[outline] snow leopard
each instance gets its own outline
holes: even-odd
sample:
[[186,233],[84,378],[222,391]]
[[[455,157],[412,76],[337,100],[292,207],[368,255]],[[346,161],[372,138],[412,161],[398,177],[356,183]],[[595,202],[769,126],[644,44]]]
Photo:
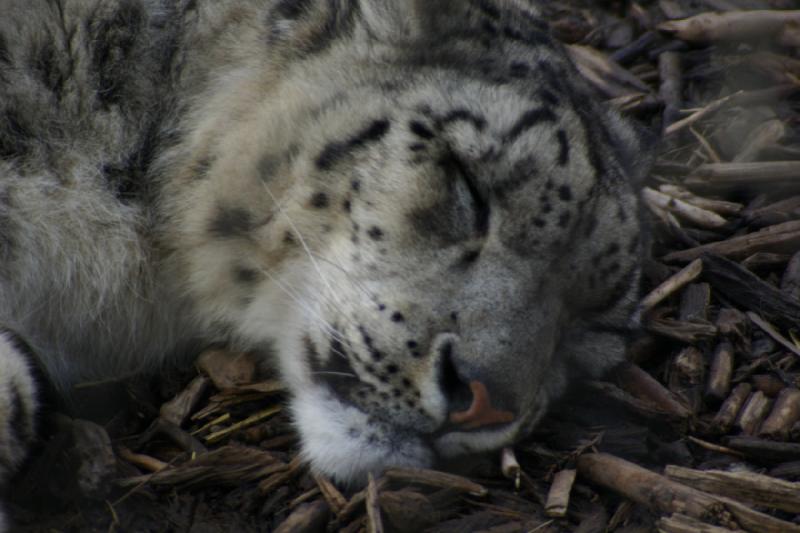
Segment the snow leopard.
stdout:
[[636,309],[644,244],[638,185],[646,169],[643,140],[636,128],[597,98],[552,35],[532,0],[4,0],[0,27],[0,478],[7,479],[19,466],[35,437],[40,408],[37,369],[65,399],[77,383],[155,371],[165,365],[189,365],[196,346],[222,344],[258,353],[276,366],[290,393],[289,404],[304,458],[313,470],[344,484],[357,484],[388,467],[434,467],[451,459],[504,447],[529,434],[555,399],[579,376],[597,376],[623,360],[626,342],[637,329]]

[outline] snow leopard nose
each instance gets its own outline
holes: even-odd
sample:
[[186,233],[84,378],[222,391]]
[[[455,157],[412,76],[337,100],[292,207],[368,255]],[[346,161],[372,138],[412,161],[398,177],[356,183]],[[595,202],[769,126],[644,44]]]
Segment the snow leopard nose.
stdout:
[[472,430],[488,426],[513,422],[515,418],[514,414],[508,411],[498,409],[493,406],[488,387],[481,381],[476,379],[464,380],[455,365],[453,354],[455,336],[445,334],[439,336],[436,340],[436,345],[440,358],[440,385],[450,407],[447,421],[461,429]]

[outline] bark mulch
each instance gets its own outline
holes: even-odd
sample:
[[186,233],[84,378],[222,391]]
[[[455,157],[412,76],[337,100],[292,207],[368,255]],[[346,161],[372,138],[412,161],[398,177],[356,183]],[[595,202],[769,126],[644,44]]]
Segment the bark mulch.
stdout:
[[510,450],[477,460],[459,474],[420,470],[391,470],[371,480],[364,490],[348,491],[309,473],[297,456],[297,440],[285,408],[281,383],[258,377],[252,357],[208,352],[197,361],[198,372],[177,384],[161,379],[161,394],[149,399],[130,388],[134,410],[100,425],[54,416],[52,436],[13,490],[19,531],[139,531],[422,532],[714,532],[741,530],[755,533],[800,531],[800,57],[800,9],[798,1],[664,0],[649,2],[549,2],[546,10],[556,36],[567,44],[585,77],[614,105],[656,133],[657,158],[642,195],[652,235],[652,258],[648,260],[642,306],[644,332],[630,347],[630,360],[605,380],[579,384],[528,439]]

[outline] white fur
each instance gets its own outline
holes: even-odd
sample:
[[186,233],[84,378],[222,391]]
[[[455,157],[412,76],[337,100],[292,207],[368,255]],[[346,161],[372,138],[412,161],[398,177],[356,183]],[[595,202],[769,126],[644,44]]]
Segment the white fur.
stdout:
[[[4,481],[24,459],[27,445],[33,440],[35,428],[33,415],[36,411],[37,403],[36,392],[27,361],[15,346],[7,334],[0,332],[0,484]],[[22,427],[11,427],[11,422],[16,419],[21,419]],[[18,416],[17,408],[23,412],[23,416]]]

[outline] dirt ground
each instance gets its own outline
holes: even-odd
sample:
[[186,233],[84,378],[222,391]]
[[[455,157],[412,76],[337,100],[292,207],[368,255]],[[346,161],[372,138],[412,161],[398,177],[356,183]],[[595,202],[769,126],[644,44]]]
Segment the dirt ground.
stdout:
[[[297,440],[285,411],[281,384],[257,371],[248,355],[233,359],[207,353],[195,372],[88,387],[80,401],[102,406],[93,423],[56,414],[47,421],[48,435],[29,466],[12,486],[10,512],[20,532],[102,531],[159,532],[283,531],[582,532],[800,531],[800,190],[800,14],[765,11],[742,14],[737,10],[800,9],[800,1],[664,0],[659,1],[545,2],[554,35],[568,45],[582,72],[606,99],[654,133],[658,156],[643,194],[653,235],[653,254],[646,264],[644,332],[630,348],[630,362],[603,381],[580,383],[502,467],[499,454],[456,465],[448,472],[391,470],[363,490],[347,491],[309,473],[297,458]],[[686,19],[704,13],[721,13],[721,17]]]

